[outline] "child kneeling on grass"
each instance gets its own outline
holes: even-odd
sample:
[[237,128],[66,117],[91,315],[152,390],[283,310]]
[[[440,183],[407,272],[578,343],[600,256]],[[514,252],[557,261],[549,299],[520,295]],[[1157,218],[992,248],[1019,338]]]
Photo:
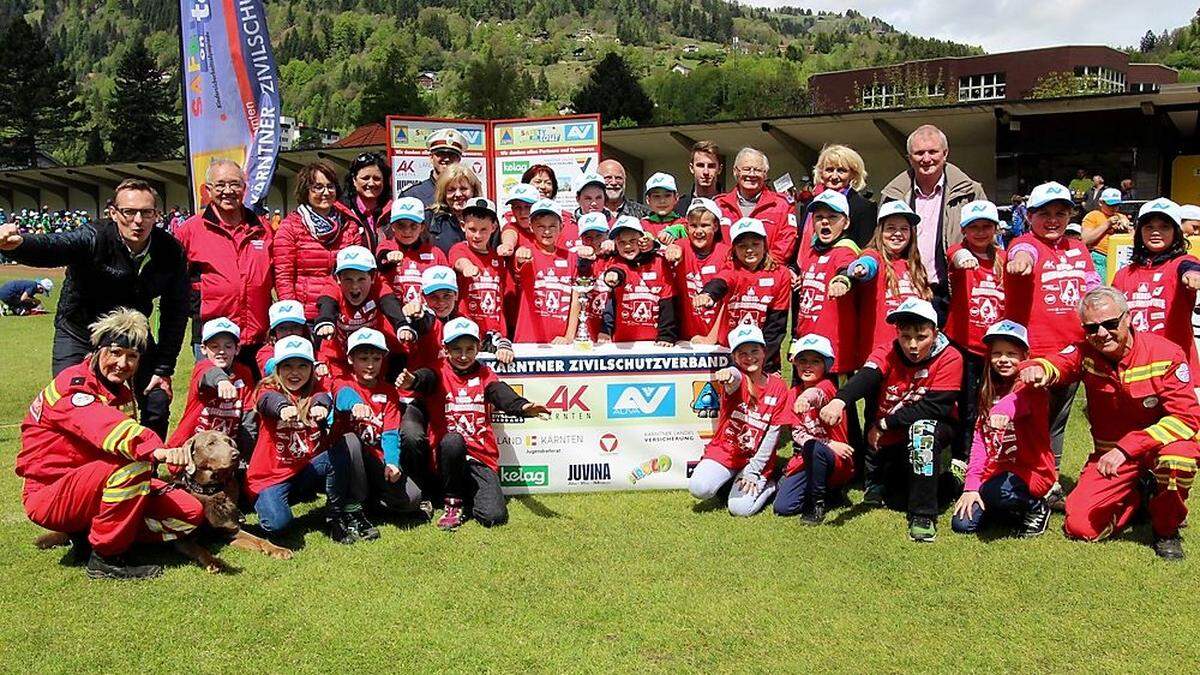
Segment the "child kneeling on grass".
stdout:
[[775,492],[776,486],[773,479],[777,450],[781,441],[780,431],[794,420],[788,408],[788,388],[778,374],[766,374],[766,341],[760,328],[745,324],[733,330],[728,336],[733,366],[716,371],[713,379],[722,398],[717,428],[689,482],[690,493],[698,500],[712,500],[729,485],[727,507],[731,515],[747,517],[758,513]]
[[1019,385],[1019,365],[1029,357],[1028,332],[1021,324],[1006,320],[992,325],[981,340],[989,349],[989,365],[979,391],[979,418],[976,424],[963,493],[955,506],[952,527],[955,532],[974,533],[986,522],[1009,520],[1019,523],[1015,533],[1022,538],[1035,537],[1045,532],[1051,511],[1045,497],[1059,478],[1049,434],[1049,394],[1046,389]]
[[903,504],[908,514],[910,539],[917,542],[931,542],[935,539],[938,508],[938,486],[942,471],[942,454],[953,440],[957,397],[962,378],[962,356],[938,330],[936,313],[929,301],[910,297],[887,315],[887,321],[895,326],[896,336],[892,343],[877,348],[858,372],[837,392],[836,398],[821,409],[820,417],[828,425],[840,424],[846,407],[877,391],[878,401],[873,423],[866,434],[867,450],[864,460],[864,505],[883,506],[888,502]]
[[222,433],[234,440],[243,457],[248,454],[253,444],[251,431],[248,427],[246,416],[253,404],[253,376],[248,366],[235,361],[239,350],[240,328],[227,318],[223,317],[204,322],[201,333],[201,350],[205,358],[195,365],[189,386],[186,404],[181,420],[168,442],[168,447],[180,447],[199,431],[213,430]]
[[796,416],[792,429],[793,455],[785,469],[774,504],[774,512],[781,517],[800,514],[801,522],[811,525],[821,524],[825,518],[828,494],[831,489],[841,491],[853,477],[855,472],[854,451],[848,442],[847,422],[844,416],[837,424],[827,425],[819,418],[819,410],[834,398],[838,388],[826,375],[834,362],[834,351],[828,339],[820,335],[811,334],[802,336],[792,343],[790,357],[792,361],[795,385],[791,391],[792,411]]
[[490,417],[493,409],[525,417],[550,416],[545,406],[530,402],[500,380],[491,368],[477,361],[481,340],[478,324],[461,316],[445,323],[442,339],[448,354],[438,369],[423,368],[415,372],[404,371],[398,383],[401,388],[422,394],[429,409],[429,435],[431,446],[437,449],[437,465],[441,476],[444,499],[444,513],[437,523],[440,528],[453,531],[467,519],[467,511],[486,528],[507,523],[508,516],[499,476],[499,450]]

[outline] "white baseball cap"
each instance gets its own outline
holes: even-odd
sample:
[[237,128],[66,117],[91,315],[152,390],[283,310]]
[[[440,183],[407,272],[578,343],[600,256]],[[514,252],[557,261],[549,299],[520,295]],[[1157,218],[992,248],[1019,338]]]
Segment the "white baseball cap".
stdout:
[[519,201],[528,204],[533,204],[541,198],[539,190],[531,184],[525,183],[516,183],[510,190],[505,203],[510,204],[515,201]]
[[358,245],[352,245],[339,250],[336,257],[335,275],[347,270],[353,270],[369,272],[376,270],[376,261],[374,256],[368,248]]
[[1200,220],[1200,206],[1189,204],[1184,204],[1180,206],[1179,214],[1181,220]]
[[991,339],[1000,338],[1010,339],[1021,343],[1027,350],[1029,347],[1028,331],[1025,326],[1019,323],[1008,320],[1003,320],[990,326],[982,339],[986,345]]
[[286,360],[294,358],[305,360],[311,363],[315,362],[313,346],[311,341],[301,336],[289,336],[275,343],[273,363],[277,366]]
[[468,146],[468,142],[465,136],[455,128],[444,128],[436,131],[428,136],[427,141],[427,149],[431,152],[437,150],[449,150],[454,152],[461,156],[466,150]]
[[272,330],[279,325],[285,323],[292,323],[305,324],[306,322],[303,305],[299,301],[293,300],[283,300],[273,303],[269,309],[269,326]]
[[234,323],[226,317],[220,317],[208,321],[203,324],[201,334],[201,343],[206,342],[220,334],[231,334],[235,341],[240,340],[240,328]]
[[645,235],[645,230],[639,219],[631,216],[624,215],[618,217],[614,222],[609,231],[609,237],[614,239],[618,230],[629,229]]
[[989,201],[985,200],[977,200],[968,203],[962,207],[960,214],[960,227],[965,228],[970,224],[978,220],[984,220],[999,224],[1000,219],[996,205]]
[[735,350],[740,346],[747,343],[757,343],[765,346],[766,342],[762,331],[758,326],[751,324],[745,324],[735,327],[728,335],[729,346],[731,351]]
[[1069,222],[1065,228],[1065,233],[1077,234],[1082,235],[1082,224],[1075,222]]
[[1051,202],[1060,201],[1070,205],[1074,204],[1072,199],[1070,190],[1065,186],[1057,182],[1052,181],[1036,186],[1030,193],[1026,208],[1033,209],[1039,208]]
[[398,220],[407,220],[413,222],[424,222],[425,218],[425,208],[423,202],[419,199],[412,197],[398,197],[393,202],[391,206],[390,221],[394,223]]
[[730,236],[731,242],[735,242],[740,236],[747,234],[755,234],[765,239],[767,235],[763,222],[757,218],[744,217],[733,223],[730,229]]
[[1181,221],[1181,207],[1173,201],[1164,197],[1160,197],[1143,204],[1139,210],[1137,219],[1139,224],[1145,218],[1152,214],[1160,214],[1167,217],[1176,225],[1180,225]]
[[423,295],[428,295],[441,290],[450,290],[458,293],[457,277],[454,270],[444,265],[435,265],[425,269],[421,276],[421,289]]
[[357,330],[350,334],[347,340],[347,354],[352,353],[355,349],[363,347],[371,347],[386,352],[388,351],[384,335],[379,331],[368,327],[364,327]]
[[498,220],[498,217],[495,205],[488,199],[484,197],[473,197],[467,201],[463,209],[463,214],[472,211],[489,215],[494,220]]
[[809,206],[810,212],[814,207],[823,206],[843,215],[849,215],[849,208],[847,199],[841,192],[831,189],[826,189],[814,197]]
[[49,278],[43,278],[37,282],[40,287],[45,291],[43,292],[49,293],[53,290],[54,286],[53,280]]
[[1103,190],[1099,197],[1099,201],[1111,206],[1121,203],[1123,200],[1121,193],[1119,189],[1110,187]]
[[894,200],[885,203],[880,206],[877,214],[877,224],[882,222],[888,217],[895,215],[901,215],[915,228],[920,221],[920,216],[914,212],[906,202],[898,200]]
[[688,206],[687,211],[689,215],[695,211],[704,210],[714,215],[719,223],[724,216],[716,202],[710,199],[701,197],[694,197]]
[[575,184],[575,193],[577,197],[582,192],[585,187],[592,184],[596,184],[604,188],[605,184],[603,177],[598,174],[591,172],[582,175]]
[[443,344],[448,344],[461,337],[468,336],[480,341],[480,333],[479,326],[473,321],[464,317],[458,317],[446,323],[443,328]]
[[677,192],[677,186],[675,178],[670,174],[662,172],[657,172],[648,179],[645,185],[645,193],[649,193],[653,189],[661,189],[673,192]]
[[557,216],[561,219],[561,210],[557,203],[553,200],[543,198],[533,203],[530,212],[530,217],[543,213],[551,213]]
[[789,360],[794,360],[797,356],[803,352],[814,352],[825,358],[827,370],[831,366],[834,356],[833,348],[831,343],[826,337],[816,334],[808,334],[799,338],[792,342],[789,351]]
[[578,232],[581,235],[594,231],[606,234],[609,232],[608,220],[604,213],[600,212],[592,212],[581,216],[577,222]]
[[908,316],[913,316],[931,322],[936,326],[938,321],[937,315],[931,303],[925,300],[913,297],[907,299],[903,302],[895,309],[888,313],[886,319],[889,324],[895,324],[901,317]]

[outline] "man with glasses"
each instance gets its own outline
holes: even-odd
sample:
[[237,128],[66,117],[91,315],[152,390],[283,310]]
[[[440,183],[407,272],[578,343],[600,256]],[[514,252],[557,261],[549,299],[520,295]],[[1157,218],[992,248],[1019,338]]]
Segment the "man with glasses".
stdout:
[[722,234],[728,241],[730,224],[744,217],[755,218],[763,222],[767,235],[768,253],[778,264],[790,264],[794,255],[797,238],[797,220],[792,205],[783,194],[775,192],[767,187],[769,163],[765,154],[753,148],[747,147],[741,149],[735,157],[733,170],[736,184],[733,190],[717,196],[715,201],[723,213],[722,224]]
[[271,262],[269,230],[256,214],[243,204],[246,186],[243,169],[233,160],[217,159],[208,166],[204,179],[209,203],[201,212],[187,219],[175,233],[187,256],[192,295],[192,346],[199,361],[200,328],[206,321],[226,316],[239,327],[241,348],[237,359],[256,373],[255,355],[265,340],[274,279]]
[[103,315],[119,308],[134,309],[150,317],[155,297],[159,299],[159,328],[156,342],[152,340],[143,357],[134,382],[142,424],[165,438],[172,394],[172,377],[186,327],[189,289],[184,250],[171,234],[156,226],[160,216],[157,193],[145,180],[127,179],[118,184],[107,210],[108,219],[70,232],[22,235],[15,224],[0,226],[0,251],[19,263],[39,267],[68,267],[57,309],[51,371],[56,375],[69,366],[82,362],[91,350],[89,326]]
[[1176,561],[1185,557],[1178,529],[1187,516],[1186,502],[1200,453],[1195,437],[1200,427],[1200,411],[1185,355],[1179,347],[1161,336],[1133,330],[1125,297],[1113,287],[1100,287],[1087,293],[1077,308],[1085,337],[1055,354],[1022,364],[1021,381],[1039,388],[1069,382],[1082,382],[1086,392],[1093,447],[1074,489],[1067,498],[1064,530],[1068,537],[1094,541],[1116,534],[1129,524],[1145,502],[1148,508],[1157,556]]
[[426,143],[432,168],[429,178],[402,191],[401,196],[420,199],[427,209],[431,208],[435,201],[436,182],[442,171],[449,165],[459,163],[468,146],[468,141],[462,133],[453,128],[443,128],[429,135]]

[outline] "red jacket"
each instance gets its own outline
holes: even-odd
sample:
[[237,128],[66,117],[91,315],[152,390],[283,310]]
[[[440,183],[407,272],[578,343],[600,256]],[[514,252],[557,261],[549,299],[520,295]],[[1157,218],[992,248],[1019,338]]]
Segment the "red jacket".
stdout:
[[1180,266],[1185,262],[1195,264],[1197,259],[1189,255],[1182,255],[1155,266],[1132,264],[1120,269],[1112,281],[1112,286],[1126,295],[1131,316],[1131,324],[1137,331],[1154,333],[1167,338],[1179,346],[1187,357],[1190,368],[1194,373],[1200,368],[1195,341],[1193,337],[1192,316],[1196,300],[1196,291],[1181,282]]
[[341,215],[344,221],[342,229],[336,238],[328,244],[324,244],[311,236],[298,211],[293,211],[283,220],[274,236],[270,247],[272,261],[275,267],[275,291],[279,300],[296,300],[304,304],[306,317],[310,320],[316,317],[317,312],[316,301],[322,295],[334,295],[335,289],[332,275],[338,250],[353,245],[370,245],[370,241],[362,233],[356,216],[339,203],[335,203],[335,208]]
[[235,231],[231,231],[220,222],[212,205],[184,221],[175,234],[186,254],[193,293],[199,295],[198,314],[193,316],[193,331],[196,335],[205,321],[225,316],[241,328],[241,344],[261,344],[265,339],[274,281],[271,253],[271,233],[251,210],[243,208],[244,224]]
[[859,348],[856,337],[862,329],[862,322],[859,316],[858,293],[849,292],[838,298],[829,297],[828,290],[831,281],[859,257],[860,251],[849,237],[845,237],[823,250],[814,249],[811,245],[801,250],[795,263],[799,271],[793,335],[799,337],[808,334],[818,334],[829,339],[834,350],[834,360],[831,373],[847,374],[853,372],[860,365]]
[[[961,269],[950,263],[948,273],[951,291],[950,304],[944,333],[957,345],[979,356],[987,355],[987,350],[982,339],[989,327],[1002,319],[1005,314],[1005,299],[1003,289],[1003,276],[995,273],[995,261],[976,257],[979,263],[977,267],[970,269]],[[949,247],[946,259],[952,261],[959,250],[968,250],[960,243]],[[1003,250],[995,250],[999,265],[1003,268],[1007,257]]]
[[1006,302],[1005,317],[1029,328],[1030,353],[1036,356],[1052,354],[1083,338],[1083,333],[1076,309],[1085,292],[1098,284],[1099,279],[1087,248],[1078,240],[1062,237],[1052,244],[1039,239],[1031,232],[1014,239],[1008,248],[1009,260],[1020,253],[1018,247],[1031,246],[1037,257],[1032,272],[1026,275],[1004,274],[1004,290]]
[[[764,188],[752,211],[747,216],[763,221],[768,241],[768,253],[780,264],[786,264],[792,261],[796,250],[797,232],[797,222],[793,205],[781,194]],[[737,188],[729,192],[718,195],[715,201],[728,221],[722,220],[722,240],[731,243],[730,230],[731,224],[743,217],[738,203]]]
[[1116,446],[1134,461],[1175,441],[1192,441],[1200,427],[1200,411],[1186,358],[1178,346],[1161,336],[1134,330],[1132,347],[1118,363],[1111,362],[1083,340],[1070,344],[1057,353],[1028,362],[1042,365],[1050,376],[1051,385],[1081,381],[1086,390],[1087,410],[1095,452],[1106,452]]
[[170,447],[180,447],[198,431],[216,430],[236,440],[243,421],[243,416],[253,405],[254,380],[246,364],[235,362],[230,372],[223,374],[238,390],[239,396],[232,400],[219,399],[215,387],[205,386],[205,380],[210,371],[220,370],[211,360],[205,359],[195,365],[188,389],[184,412],[177,427],[167,440]]
[[25,480],[25,497],[60,479],[70,471],[94,460],[118,456],[129,461],[148,461],[154,451],[164,446],[162,440],[152,431],[140,425],[130,415],[134,413],[133,392],[127,385],[114,391],[93,371],[92,360],[89,358],[60,372],[33,400],[21,425],[21,448],[16,459],[16,474]]

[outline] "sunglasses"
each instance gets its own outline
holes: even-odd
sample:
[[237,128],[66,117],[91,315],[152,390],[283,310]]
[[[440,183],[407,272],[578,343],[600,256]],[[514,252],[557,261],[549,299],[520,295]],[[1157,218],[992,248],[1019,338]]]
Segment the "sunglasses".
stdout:
[[1117,317],[1105,321],[1093,323],[1086,323],[1082,324],[1083,329],[1086,334],[1093,335],[1098,333],[1101,326],[1109,333],[1115,332],[1119,327],[1121,322],[1127,313],[1124,312]]

